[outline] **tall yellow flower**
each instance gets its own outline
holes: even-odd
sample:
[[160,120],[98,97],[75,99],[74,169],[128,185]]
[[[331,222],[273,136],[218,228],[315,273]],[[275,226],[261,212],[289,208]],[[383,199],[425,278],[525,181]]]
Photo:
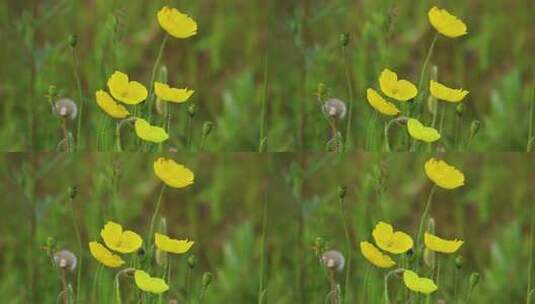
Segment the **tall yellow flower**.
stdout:
[[127,104],[134,105],[138,104],[145,100],[148,96],[148,92],[146,88],[141,83],[134,81],[129,81],[129,77],[125,74],[119,71],[115,71],[108,80],[107,84],[111,94],[115,99]]
[[147,121],[141,118],[136,118],[134,125],[135,131],[138,137],[146,141],[156,143],[160,143],[167,140],[169,136],[163,128],[155,126],[150,125]]
[[131,253],[137,250],[141,247],[143,241],[141,237],[136,233],[128,230],[124,231],[121,225],[111,221],[108,221],[105,225],[100,234],[106,246],[112,250],[122,253]]
[[409,133],[413,138],[429,143],[439,140],[441,137],[440,133],[434,128],[430,127],[426,127],[420,122],[416,119],[410,118],[407,123],[407,128]]
[[430,158],[425,164],[425,170],[426,174],[430,180],[434,182],[439,187],[450,190],[457,188],[464,185],[465,178],[463,173],[456,168],[452,166],[441,160]]
[[453,89],[435,81],[431,80],[430,83],[430,91],[433,97],[437,98],[437,99],[445,101],[454,103],[461,102],[470,92],[462,89]]
[[186,88],[180,89],[176,88],[172,88],[168,85],[160,82],[155,82],[154,85],[155,91],[155,95],[163,101],[178,103],[186,102],[193,94],[196,91]]
[[187,38],[193,36],[197,34],[197,23],[190,17],[174,8],[170,8],[166,6],[161,8],[157,14],[157,18],[160,25],[164,30],[172,36],[176,38]]
[[120,119],[127,117],[130,113],[125,107],[114,101],[112,97],[106,92],[102,90],[96,91],[96,101],[99,107],[105,112],[112,117]]
[[430,294],[439,289],[432,279],[424,278],[418,276],[415,272],[408,270],[404,270],[403,275],[403,280],[407,288],[413,291],[418,292],[425,294]]
[[181,240],[172,239],[165,235],[159,233],[155,233],[155,244],[157,248],[163,251],[176,254],[182,254],[187,252],[193,246],[194,242],[187,239]]
[[367,92],[367,99],[369,103],[374,109],[383,114],[389,116],[394,116],[399,115],[400,111],[394,104],[387,101],[383,98],[374,90],[368,87]]
[[415,85],[410,82],[409,80],[399,79],[396,73],[388,69],[384,69],[379,78],[379,82],[381,89],[385,95],[391,98],[401,101],[407,101],[412,99],[417,96],[418,91]]
[[168,290],[170,288],[164,280],[160,278],[152,277],[147,273],[141,270],[135,270],[134,276],[135,282],[139,289],[148,292],[156,294],[160,294]]
[[389,268],[397,264],[389,256],[384,254],[372,244],[366,241],[361,241],[360,246],[361,252],[366,259],[371,263],[376,266],[380,268]]
[[183,188],[188,186],[194,183],[194,173],[189,169],[182,165],[175,162],[174,160],[161,157],[154,162],[153,167],[155,173],[157,177],[170,187],[177,188]]
[[114,254],[100,243],[94,241],[89,243],[90,252],[94,258],[104,265],[111,268],[116,268],[121,266],[126,262],[119,256]]
[[407,234],[403,232],[399,231],[394,231],[392,225],[384,222],[380,221],[373,230],[372,234],[378,247],[388,252],[395,254],[400,254],[405,252],[409,250],[413,247],[413,241],[411,237]]
[[454,38],[462,36],[467,34],[467,27],[462,20],[451,14],[445,9],[439,9],[438,7],[434,7],[429,10],[428,15],[429,20],[433,27],[440,33],[447,37]]
[[427,232],[426,232],[424,236],[424,242],[427,248],[430,250],[437,252],[450,254],[455,252],[465,243],[461,240],[446,240]]

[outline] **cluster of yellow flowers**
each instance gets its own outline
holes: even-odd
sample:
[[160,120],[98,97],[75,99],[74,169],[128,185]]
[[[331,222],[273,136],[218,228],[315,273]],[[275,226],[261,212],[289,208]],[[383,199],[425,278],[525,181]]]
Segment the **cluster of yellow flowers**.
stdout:
[[[380,221],[371,232],[377,247],[369,241],[362,241],[360,244],[360,249],[363,256],[372,264],[380,268],[392,268],[397,263],[389,256],[380,250],[393,254],[402,254],[407,252],[414,247],[414,242],[410,235],[401,231],[395,231],[391,224]],[[464,175],[459,170],[443,161],[432,158],[425,163],[425,172],[429,179],[436,185],[445,189],[454,189],[464,185]],[[424,233],[424,242],[426,249],[435,252],[448,254],[455,253],[463,244],[463,240],[447,240],[439,237],[428,232]],[[406,287],[412,291],[429,294],[437,290],[439,288],[432,279],[428,278],[420,277],[414,271],[403,269],[403,280]]]
[[[95,259],[104,265],[111,268],[117,268],[123,266],[125,262],[120,255],[113,253],[128,254],[135,252],[141,248],[143,244],[143,240],[140,235],[133,231],[123,229],[121,225],[109,220],[99,234],[104,242],[105,246],[96,241],[89,242],[89,248],[90,252]],[[159,179],[167,185],[174,188],[183,188],[194,183],[194,175],[192,171],[182,165],[178,164],[173,159],[159,158],[154,163],[153,168],[156,175]],[[188,252],[195,242],[186,239],[182,240],[174,239],[164,234],[154,233],[154,244],[157,249],[163,252],[178,254],[182,254]],[[134,280],[139,289],[147,292],[159,294],[168,291],[169,287],[163,279],[151,276],[143,270],[136,269],[134,275]]]
[[[382,92],[388,97],[401,102],[405,102],[413,100],[418,94],[418,88],[408,80],[398,79],[398,74],[386,68],[380,75],[379,80],[379,84]],[[462,21],[445,10],[434,7],[428,13],[428,17],[431,24],[438,32],[448,37],[453,38],[464,36],[467,32],[467,27]],[[429,90],[432,96],[438,100],[455,103],[461,102],[469,92],[462,89],[456,89],[450,88],[445,85],[431,79],[429,85]],[[415,118],[409,118],[407,125],[408,134],[415,139],[428,143],[435,142],[441,138],[439,131],[432,127],[426,126]],[[384,115],[389,116],[396,116],[402,113],[395,104],[385,99],[375,89],[367,88],[367,101],[375,110]]]
[[[110,116],[117,119],[125,119],[131,114],[126,107],[116,101],[119,101],[127,105],[137,105],[146,100],[149,96],[148,90],[142,83],[135,81],[130,81],[128,75],[120,71],[115,71],[108,79],[107,84],[110,94],[103,90],[96,91],[96,103],[102,110]],[[196,35],[197,31],[197,23],[187,15],[174,8],[164,7],[157,14],[157,18],[160,25],[168,34],[174,37],[183,39]],[[159,143],[166,141],[169,137],[165,129],[161,127],[151,125],[147,120],[139,117],[133,117],[136,135],[143,140],[148,142]],[[185,102],[193,95],[195,91],[185,88],[172,88],[167,84],[155,81],[152,85],[156,96],[161,101],[175,103],[181,103]]]

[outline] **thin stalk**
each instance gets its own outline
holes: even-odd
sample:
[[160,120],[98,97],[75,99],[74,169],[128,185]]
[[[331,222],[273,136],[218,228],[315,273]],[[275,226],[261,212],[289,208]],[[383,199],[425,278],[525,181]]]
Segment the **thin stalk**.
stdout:
[[66,152],[71,152],[71,147],[69,138],[69,134],[67,124],[67,118],[62,118],[61,121],[61,126],[63,134],[63,144]]
[[259,286],[258,295],[258,304],[262,304],[264,299],[265,291],[264,283],[265,261],[265,251],[266,235],[266,231],[268,215],[268,206],[267,197],[265,197],[263,214],[262,227],[261,245],[260,270]]
[[363,281],[362,283],[361,300],[359,303],[366,303],[366,297],[368,289],[367,286],[370,271],[371,267],[370,265],[367,265],[366,268]]
[[96,292],[97,294],[98,289],[97,288],[97,282],[100,282],[100,277],[103,266],[104,265],[100,264],[99,265],[97,269],[96,274],[94,277],[93,283],[92,286],[91,294],[93,298],[93,301],[91,302],[95,303],[98,302]]
[[148,108],[149,106],[148,113],[148,121],[150,121],[152,116],[152,106],[151,102],[153,101],[154,97],[154,84],[153,84],[155,80],[157,70],[160,64],[167,41],[169,37],[170,36],[166,33],[160,45],[157,57],[153,66],[149,86],[149,101],[147,104]]
[[77,269],[76,298],[76,303],[80,302],[79,301],[80,294],[81,278],[83,262],[83,249],[81,235],[80,230],[78,224],[78,220],[76,219],[76,215],[74,205],[74,199],[70,197],[71,217],[72,215],[73,224],[77,238],[78,246],[78,253],[79,251],[78,258],[79,256]]
[[423,232],[425,220],[427,218],[431,205],[433,196],[436,189],[436,185],[433,185],[428,196],[426,204],[420,220],[419,228],[417,238],[417,243],[416,250],[419,251],[421,243],[421,239]]
[[533,135],[533,123],[535,107],[535,84],[534,82],[531,93],[531,97],[529,109],[529,113],[528,134],[528,138],[526,151],[531,153],[532,149],[533,143],[535,141],[535,137]]
[[535,203],[533,203],[532,209],[530,231],[529,251],[528,274],[528,280],[527,291],[526,304],[530,304],[531,293],[533,292],[532,288],[533,278],[533,257],[534,249],[535,227]]
[[344,229],[345,237],[346,241],[347,259],[347,264],[345,276],[344,299],[343,303],[347,303],[349,287],[350,278],[351,262],[352,256],[351,245],[351,241],[349,233],[349,231],[347,223],[346,218],[344,215],[344,208],[343,206],[344,202],[344,198],[339,198],[339,209]]
[[258,152],[264,152],[266,148],[266,144],[265,141],[267,137],[266,134],[266,124],[267,106],[268,84],[268,79],[269,75],[268,66],[269,55],[266,51],[264,67],[264,79],[263,92],[261,110],[260,135],[258,147]]
[[120,284],[119,277],[121,273],[122,272],[120,272],[116,274],[115,279],[114,285],[115,289],[116,302],[117,304],[121,304],[122,303],[120,291]]
[[349,146],[349,142],[351,139],[352,119],[353,113],[352,115],[353,109],[353,89],[351,73],[349,55],[347,54],[346,47],[343,45],[342,50],[344,61],[345,75],[347,83],[349,95],[348,108],[348,116],[346,128],[345,138],[345,142],[343,150],[347,151]]
[[[418,91],[420,94],[420,96],[419,100],[420,104],[420,111],[423,106],[421,103],[422,100],[423,101],[425,96],[421,92],[423,87],[425,75],[427,68],[428,65],[433,53],[434,47],[438,38],[438,32],[436,32],[434,36],[431,44],[429,48],[425,59],[421,70],[418,85]],[[409,117],[411,116],[409,111]]]
[[391,276],[396,273],[400,271],[400,269],[396,269],[392,271],[391,271],[385,275],[384,280],[384,296],[385,304],[390,304],[391,302],[389,297],[388,286],[388,281]]
[[153,237],[154,227],[159,210],[166,185],[162,183],[162,185],[154,211],[151,220],[150,225],[149,234],[147,237],[149,248],[152,246],[152,241]]
[[187,125],[187,135],[186,150],[191,153],[192,132],[192,128],[193,118],[192,116],[188,114]]
[[68,285],[66,277],[66,271],[64,268],[61,272],[62,291],[61,294],[63,299],[63,303],[65,304],[69,304],[69,294]]
[[397,122],[397,120],[396,118],[391,120],[385,124],[384,132],[385,142],[384,146],[385,152],[391,152],[391,149],[389,141],[389,132],[393,124]]
[[186,303],[189,304],[191,303],[191,292],[192,294],[191,286],[192,268],[190,267],[189,266],[186,275]]

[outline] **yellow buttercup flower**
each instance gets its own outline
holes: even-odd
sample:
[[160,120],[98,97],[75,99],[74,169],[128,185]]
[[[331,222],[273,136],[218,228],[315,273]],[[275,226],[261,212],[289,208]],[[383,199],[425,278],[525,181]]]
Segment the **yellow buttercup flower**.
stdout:
[[141,247],[143,241],[141,237],[136,233],[132,231],[123,231],[122,226],[112,221],[108,221],[105,225],[100,234],[106,246],[112,250],[122,253],[131,253],[137,250]]
[[177,188],[183,188],[188,186],[194,183],[194,173],[189,169],[180,164],[177,164],[174,160],[161,157],[156,160],[153,165],[154,171],[157,177],[170,187]]
[[378,247],[388,252],[396,254],[400,254],[405,252],[409,250],[413,247],[413,241],[411,237],[407,234],[403,232],[399,231],[394,232],[393,228],[390,224],[383,222],[379,222],[373,230],[372,234]]
[[464,185],[465,178],[463,173],[456,168],[452,166],[441,160],[432,158],[425,163],[425,171],[428,178],[432,181],[438,186],[445,189],[451,190],[459,187]]
[[376,266],[380,268],[389,268],[397,264],[389,256],[384,254],[372,244],[366,241],[361,241],[360,246],[361,252],[366,259],[371,263]]
[[454,38],[462,36],[467,34],[467,27],[462,20],[451,14],[447,10],[434,7],[429,10],[428,15],[429,20],[433,27],[440,33],[447,37]]
[[401,101],[407,101],[412,99],[416,96],[418,91],[415,85],[407,80],[399,80],[397,74],[389,69],[384,69],[379,78],[380,87],[384,94],[391,98]]
[[112,75],[107,82],[108,87],[111,94],[115,99],[127,104],[135,105],[140,103],[146,99],[148,95],[147,89],[141,83],[134,81],[129,81],[129,77],[125,74],[119,71],[115,71]]
[[111,268],[121,267],[125,262],[120,256],[114,254],[100,243],[94,241],[89,243],[90,252],[93,256],[97,260],[104,265]]
[[180,89],[176,88],[172,88],[168,85],[160,82],[155,82],[154,84],[155,92],[156,96],[162,100],[165,101],[177,103],[181,103],[186,101],[192,96],[195,91],[194,90],[190,90],[186,88]]
[[416,119],[410,118],[407,123],[407,128],[409,133],[413,138],[429,143],[436,141],[441,138],[440,133],[434,128],[430,127],[426,127],[420,122]]
[[418,292],[425,294],[430,294],[437,290],[438,288],[432,279],[424,278],[419,277],[415,272],[408,270],[404,270],[403,275],[403,280],[407,288],[413,291]]
[[455,252],[465,243],[461,240],[446,240],[432,234],[426,232],[424,236],[424,242],[427,248],[430,250],[437,252],[450,254]]
[[100,108],[109,115],[114,118],[121,119],[127,117],[130,113],[125,107],[114,101],[112,97],[106,92],[102,90],[96,91],[96,101]]
[[169,286],[167,284],[164,280],[160,278],[152,277],[147,273],[141,270],[135,270],[134,276],[135,282],[139,289],[151,293],[160,294],[168,290]]
[[134,125],[135,131],[138,137],[146,141],[156,143],[160,143],[167,140],[169,137],[167,133],[163,128],[155,126],[150,125],[147,121],[141,118],[136,118]]
[[180,240],[172,239],[165,235],[157,233],[155,233],[155,243],[157,248],[163,251],[176,254],[182,254],[187,252],[193,246],[194,242],[187,239],[185,240]]
[[456,103],[462,101],[470,92],[462,89],[453,89],[435,81],[431,80],[430,83],[430,91],[433,97],[437,98],[437,99],[449,102]]
[[367,99],[370,105],[376,110],[381,113],[385,115],[392,116],[399,115],[400,111],[395,105],[389,102],[388,102],[384,99],[374,90],[368,87],[367,92]]
[[197,23],[190,17],[186,14],[182,13],[176,9],[165,6],[157,13],[157,18],[160,25],[164,30],[172,36],[176,38],[187,38],[193,36],[197,34]]

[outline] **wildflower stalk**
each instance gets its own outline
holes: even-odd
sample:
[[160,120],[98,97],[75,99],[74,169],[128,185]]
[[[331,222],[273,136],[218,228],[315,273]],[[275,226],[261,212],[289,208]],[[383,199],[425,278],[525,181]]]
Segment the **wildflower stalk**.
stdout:
[[[163,195],[166,188],[166,184],[162,184],[162,185],[155,208],[153,214],[151,218],[149,233],[147,237],[149,249],[152,245],[152,241],[154,232],[154,228],[156,220],[160,207]],[[149,256],[152,257],[152,255]]]
[[264,286],[265,268],[265,254],[266,232],[268,213],[267,215],[268,210],[267,193],[265,195],[264,202],[262,226],[261,248],[260,267],[259,289],[258,292],[258,304],[262,304],[264,302],[264,298],[266,293],[266,290]]
[[[432,56],[435,45],[439,35],[437,31],[434,36],[431,44],[429,48],[421,70],[418,85],[418,91],[420,94],[419,102],[421,103],[424,99],[424,94],[420,93],[423,87],[425,75],[430,59]],[[420,107],[422,107],[422,104],[420,104]],[[410,117],[410,111],[408,116]]]
[[532,151],[532,147],[535,140],[535,136],[533,134],[533,123],[535,107],[535,83],[534,83],[532,88],[530,101],[529,112],[528,134],[528,135],[526,152],[530,152]]
[[135,118],[126,118],[128,119],[124,119],[118,122],[116,128],[116,146],[117,152],[121,152],[123,151],[122,147],[121,138],[121,130],[124,124],[127,123],[131,122],[135,122]]
[[346,241],[347,259],[347,264],[345,276],[344,300],[343,303],[347,303],[349,287],[350,278],[351,262],[352,256],[351,245],[351,241],[348,227],[344,211],[345,189],[342,189],[341,192],[344,192],[343,195],[339,195],[339,206],[340,216],[342,220],[345,236]]
[[83,260],[83,249],[81,235],[76,216],[74,205],[74,198],[71,194],[70,201],[71,213],[73,224],[77,238],[79,256],[77,268],[76,301],[77,304],[79,301],[81,281],[82,268]]
[[332,304],[340,304],[339,300],[338,285],[336,281],[336,269],[334,268],[330,268],[328,269],[329,273],[329,276],[328,276],[330,284],[330,291],[327,295],[326,298],[325,303],[329,302]]
[[362,284],[361,297],[361,301],[358,303],[366,303],[366,297],[368,289],[368,280],[371,267],[370,265],[367,265],[366,268],[363,281]]
[[57,296],[60,297],[60,295],[62,299],[64,304],[69,304],[69,291],[68,284],[66,276],[66,269],[62,269],[61,272],[60,279],[61,277],[62,286],[62,290],[60,294]]
[[64,146],[64,150],[67,152],[71,152],[71,147],[69,137],[69,133],[67,125],[68,124],[67,119],[68,118],[62,118],[61,121],[61,126],[63,134],[63,138],[58,145],[58,150],[59,148],[59,147]]
[[262,101],[262,105],[260,127],[260,135],[258,148],[258,152],[264,152],[267,148],[266,124],[267,108],[268,81],[269,73],[268,68],[269,56],[266,52],[265,58],[264,69],[264,81]]
[[81,137],[81,131],[83,115],[84,104],[85,104],[82,92],[81,82],[78,70],[78,59],[75,47],[75,45],[71,45],[72,54],[73,62],[73,69],[79,96],[80,105],[79,110],[78,116],[78,120],[76,136],[76,141],[77,149],[81,148],[80,147]]
[[403,270],[404,269],[398,268],[387,273],[384,278],[384,296],[385,304],[390,304],[391,302],[389,296],[388,281],[391,276]]
[[534,249],[535,227],[535,202],[534,202],[532,207],[531,218],[529,241],[529,249],[528,276],[528,280],[527,291],[526,304],[530,304],[531,302],[531,296],[534,290],[532,290],[533,276],[533,257]]
[[187,122],[187,133],[186,150],[189,152],[191,152],[192,131],[193,118],[191,115],[188,115]]
[[436,189],[436,185],[433,185],[428,196],[426,204],[420,220],[419,228],[417,238],[417,243],[416,249],[419,250],[421,245],[421,239],[423,232],[424,224],[429,212],[432,201],[433,196]]
[[346,127],[344,150],[346,151],[349,147],[349,142],[351,139],[352,120],[353,102],[353,89],[350,65],[349,55],[347,54],[346,45],[343,45],[342,48],[343,57],[344,59],[345,75],[347,83],[349,95],[348,115]]
[[170,36],[166,33],[160,45],[157,57],[153,66],[149,86],[149,96],[148,94],[149,101],[147,104],[148,108],[149,106],[148,113],[148,119],[150,122],[150,120],[152,116],[152,106],[151,102],[153,101],[154,97],[154,83],[158,67],[159,67],[167,41],[169,37]]

